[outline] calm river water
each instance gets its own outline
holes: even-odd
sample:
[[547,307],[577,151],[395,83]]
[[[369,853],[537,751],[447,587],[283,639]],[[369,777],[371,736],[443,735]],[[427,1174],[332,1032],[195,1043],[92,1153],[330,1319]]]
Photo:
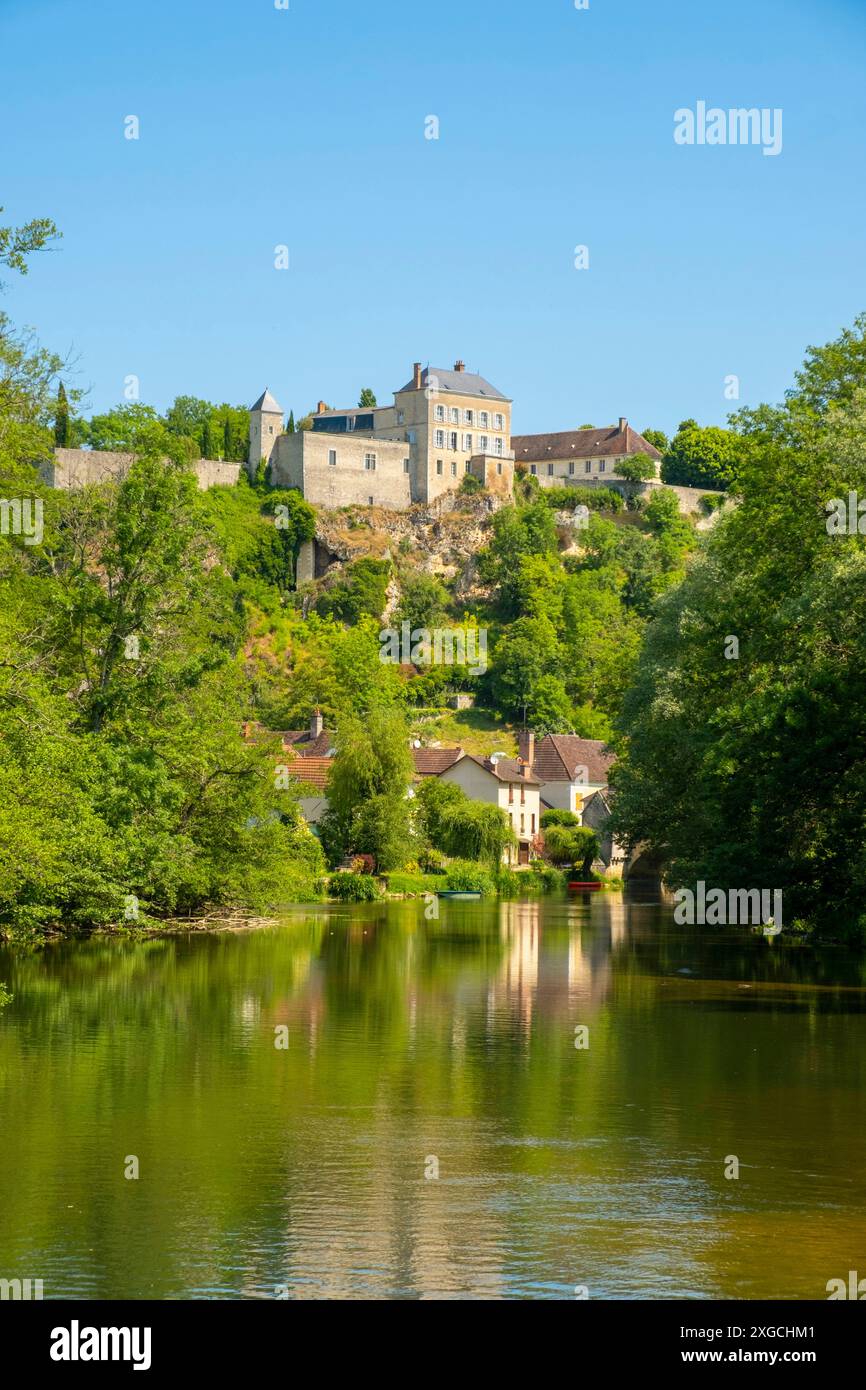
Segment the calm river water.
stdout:
[[667,909],[606,896],[580,902],[442,904],[439,921],[425,921],[423,903],[295,909],[274,929],[133,943],[97,939],[24,955],[0,949],[0,973],[15,997],[0,1014],[0,1278],[42,1278],[46,1298],[573,1297],[578,1286],[606,1298],[825,1298],[828,1279],[866,1270],[866,961],[837,948],[819,950],[715,928],[676,928]]

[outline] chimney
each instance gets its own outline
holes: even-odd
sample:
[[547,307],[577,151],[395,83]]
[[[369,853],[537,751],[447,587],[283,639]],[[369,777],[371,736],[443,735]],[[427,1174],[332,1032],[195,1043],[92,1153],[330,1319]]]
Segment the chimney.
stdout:
[[312,714],[310,724],[310,737],[312,741],[316,739],[323,733],[323,717],[320,709],[317,707]]
[[531,768],[528,762],[519,757],[518,764],[519,774],[521,778],[528,778],[531,774]]
[[454,372],[463,372],[465,369],[465,364],[462,359],[458,359],[454,365]]
[[529,765],[530,769],[534,761],[535,753],[535,740],[533,731],[525,729],[518,730],[518,745],[519,757]]
[[328,407],[324,401],[320,400],[317,407],[317,413],[320,414],[326,411]]
[[422,364],[416,361],[413,365],[413,383],[414,389],[421,389],[422,383]]
[[624,417],[619,417],[619,432],[624,434],[628,428],[628,420]]

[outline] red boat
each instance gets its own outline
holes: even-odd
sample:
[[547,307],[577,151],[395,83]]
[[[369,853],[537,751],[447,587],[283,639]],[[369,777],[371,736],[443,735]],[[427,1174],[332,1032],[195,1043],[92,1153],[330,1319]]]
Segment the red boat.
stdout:
[[600,891],[602,887],[601,883],[596,881],[590,882],[585,882],[569,881],[567,885],[569,891]]

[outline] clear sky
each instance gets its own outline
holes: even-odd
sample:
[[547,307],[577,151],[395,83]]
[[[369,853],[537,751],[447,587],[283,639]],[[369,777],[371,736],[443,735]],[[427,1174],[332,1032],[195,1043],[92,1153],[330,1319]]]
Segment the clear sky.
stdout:
[[[268,385],[286,410],[351,404],[368,384],[383,404],[409,379],[413,360],[450,367],[458,356],[515,400],[514,432],[554,430],[628,417],[634,426],[673,429],[682,417],[724,423],[726,376],[740,377],[740,405],[781,398],[808,344],[826,341],[865,308],[866,0],[592,0],[580,11],[571,0],[290,0],[286,11],[269,0],[1,0],[0,195],[7,223],[51,215],[65,234],[56,250],[36,258],[26,279],[9,274],[1,307],[55,350],[73,348],[92,411],[121,400],[126,375],[140,377],[142,399],[162,409],[179,393],[248,404]],[[755,146],[680,146],[673,141],[675,110],[707,106],[783,109],[783,149],[775,158]],[[289,246],[289,270],[274,269],[274,247]],[[140,139],[123,138],[127,115],[140,118]],[[589,269],[574,269],[575,246],[589,247]],[[439,140],[425,140],[425,117],[440,121]]]

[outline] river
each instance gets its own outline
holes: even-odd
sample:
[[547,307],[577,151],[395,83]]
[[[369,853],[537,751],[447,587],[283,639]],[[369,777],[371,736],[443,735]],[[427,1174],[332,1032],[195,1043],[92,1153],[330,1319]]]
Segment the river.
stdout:
[[600,895],[575,902],[442,904],[438,920],[426,920],[423,902],[293,908],[271,929],[142,940],[63,941],[31,954],[0,948],[0,975],[15,997],[0,1013],[0,1278],[42,1278],[45,1298],[576,1298],[825,1298],[827,1280],[866,1270],[866,957],[727,929],[675,926],[669,908]]

